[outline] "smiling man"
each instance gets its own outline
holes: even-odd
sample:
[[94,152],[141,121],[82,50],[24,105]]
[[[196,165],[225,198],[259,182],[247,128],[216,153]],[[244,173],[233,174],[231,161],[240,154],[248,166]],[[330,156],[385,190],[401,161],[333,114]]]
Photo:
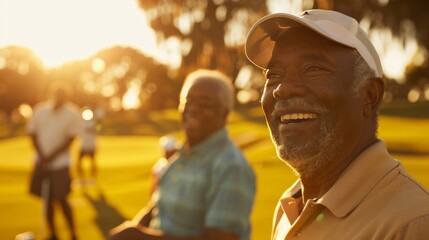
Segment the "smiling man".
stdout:
[[189,74],[185,81],[180,97],[179,113],[182,117],[182,127],[187,140],[184,145],[177,153],[171,157],[159,180],[157,190],[153,193],[151,201],[132,222],[124,223],[111,231],[111,240],[156,240],[177,240],[181,239],[194,240],[249,240],[251,232],[250,217],[256,190],[255,176],[253,170],[241,152],[233,143],[229,137],[225,127],[228,115],[233,110],[234,96],[233,87],[229,78],[217,71],[201,69]]
[[335,11],[319,10],[308,10],[298,16],[282,13],[271,14],[262,18],[251,28],[246,43],[246,54],[250,61],[265,71],[266,83],[261,102],[278,156],[290,166],[299,177],[298,181],[283,194],[275,211],[272,239],[429,239],[429,195],[426,189],[409,176],[401,164],[390,156],[384,142],[377,138],[378,110],[383,98],[384,88],[381,65],[378,54],[365,33],[354,19]]

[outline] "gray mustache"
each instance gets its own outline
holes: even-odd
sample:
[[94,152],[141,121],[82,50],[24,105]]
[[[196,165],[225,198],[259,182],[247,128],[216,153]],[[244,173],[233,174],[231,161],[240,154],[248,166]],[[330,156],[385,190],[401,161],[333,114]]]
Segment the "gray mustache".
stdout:
[[328,110],[329,109],[325,106],[319,103],[312,103],[302,98],[289,98],[291,99],[286,99],[276,102],[274,108],[273,114],[280,109],[286,108],[295,107],[303,108],[309,111],[319,112],[320,113],[327,112]]

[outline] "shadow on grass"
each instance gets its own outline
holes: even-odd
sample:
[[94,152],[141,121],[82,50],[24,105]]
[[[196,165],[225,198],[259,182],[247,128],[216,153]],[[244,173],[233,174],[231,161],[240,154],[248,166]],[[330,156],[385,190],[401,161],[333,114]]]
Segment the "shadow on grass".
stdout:
[[125,218],[113,207],[107,202],[104,195],[101,190],[97,188],[95,196],[93,196],[87,191],[82,192],[84,196],[93,207],[97,214],[95,220],[96,225],[102,233],[105,239],[107,239],[109,235],[109,230],[124,222]]

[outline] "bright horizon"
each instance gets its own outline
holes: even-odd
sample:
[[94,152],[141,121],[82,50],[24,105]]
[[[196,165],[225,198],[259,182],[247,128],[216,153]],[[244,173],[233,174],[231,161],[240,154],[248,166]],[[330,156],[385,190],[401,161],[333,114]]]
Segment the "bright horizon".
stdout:
[[130,46],[149,56],[157,55],[157,47],[155,33],[148,25],[144,11],[138,5],[137,0],[111,0],[107,1],[99,0],[76,0],[72,1],[62,0],[0,0],[0,48],[15,45],[29,48],[38,55],[47,67],[55,67],[72,60],[84,59],[103,49],[115,46]]

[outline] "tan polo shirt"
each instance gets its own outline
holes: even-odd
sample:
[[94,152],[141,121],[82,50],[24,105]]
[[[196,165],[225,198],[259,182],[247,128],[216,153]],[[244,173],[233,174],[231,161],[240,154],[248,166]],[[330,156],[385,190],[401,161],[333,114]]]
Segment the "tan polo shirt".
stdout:
[[402,165],[388,154],[385,143],[380,140],[360,154],[343,173],[329,191],[321,198],[307,201],[304,206],[300,208],[301,196],[301,183],[298,181],[284,193],[278,204],[273,221],[272,239],[278,240],[291,239],[323,239],[336,240],[343,239],[347,240],[356,239],[364,240],[397,239],[429,239],[429,194],[427,190],[407,173]]

